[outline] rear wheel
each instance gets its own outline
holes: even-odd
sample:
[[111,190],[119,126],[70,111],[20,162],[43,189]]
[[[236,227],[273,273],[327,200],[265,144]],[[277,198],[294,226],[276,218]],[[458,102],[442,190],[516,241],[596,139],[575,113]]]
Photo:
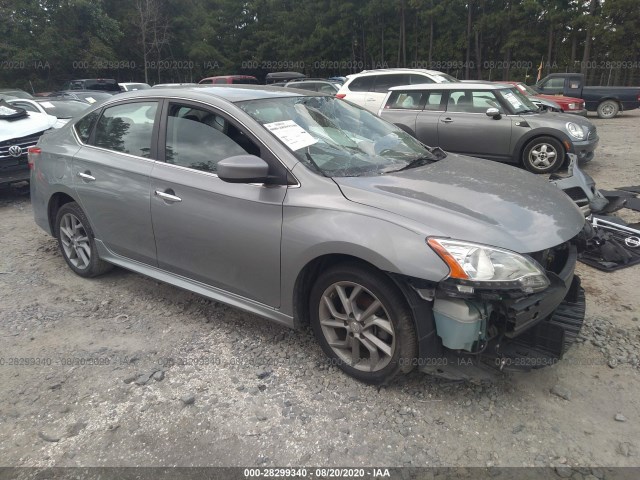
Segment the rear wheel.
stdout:
[[311,322],[315,335],[323,350],[333,363],[351,376],[366,383],[377,384],[386,383],[401,372],[406,373],[412,369],[417,352],[416,335],[411,312],[404,297],[391,280],[375,269],[350,263],[333,267],[322,273],[311,290],[310,303]]
[[542,174],[551,173],[559,169],[564,162],[565,156],[564,148],[560,142],[553,137],[543,136],[535,139],[528,143],[523,151],[522,158],[522,163],[526,169],[534,173]]
[[69,266],[75,273],[83,277],[93,277],[103,274],[113,267],[99,258],[96,247],[93,233],[86,216],[78,204],[74,202],[70,202],[63,205],[59,210],[56,217],[56,235],[62,255]]
[[619,111],[619,107],[618,103],[613,100],[605,100],[598,105],[597,110],[597,114],[599,118],[608,119],[613,118],[617,115]]

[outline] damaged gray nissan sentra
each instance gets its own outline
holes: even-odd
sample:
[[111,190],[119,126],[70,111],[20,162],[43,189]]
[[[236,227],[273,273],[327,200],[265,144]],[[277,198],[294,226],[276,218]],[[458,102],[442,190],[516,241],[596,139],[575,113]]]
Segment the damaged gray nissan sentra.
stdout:
[[584,241],[585,217],[560,189],[533,175],[508,166],[452,154],[423,145],[398,128],[363,109],[330,96],[267,87],[223,86],[139,91],[117,95],[61,129],[47,134],[29,152],[33,211],[37,224],[57,238],[65,261],[79,276],[94,277],[115,264],[293,327],[309,323],[329,361],[360,381],[380,384],[414,368],[450,378],[477,379],[499,370],[536,368],[557,362],[578,334],[584,318],[585,297],[575,270],[577,249]]

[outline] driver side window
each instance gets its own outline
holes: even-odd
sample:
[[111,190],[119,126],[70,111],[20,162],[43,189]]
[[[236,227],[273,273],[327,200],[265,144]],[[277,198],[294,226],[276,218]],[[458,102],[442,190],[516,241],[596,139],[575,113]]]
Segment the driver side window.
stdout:
[[188,105],[171,104],[167,121],[165,155],[165,162],[198,170],[215,173],[217,169],[217,164],[220,160],[233,156],[250,154],[260,156],[260,148],[245,134],[238,128],[223,117],[210,111]]

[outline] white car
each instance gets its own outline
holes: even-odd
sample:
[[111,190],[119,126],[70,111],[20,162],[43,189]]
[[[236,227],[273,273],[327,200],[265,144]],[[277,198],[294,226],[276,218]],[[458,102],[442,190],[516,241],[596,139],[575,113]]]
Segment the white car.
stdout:
[[27,153],[29,148],[35,146],[42,134],[56,123],[56,117],[41,113],[27,112],[4,101],[0,101],[0,186],[29,180],[30,174],[27,163]]
[[337,98],[345,99],[370,111],[377,115],[390,87],[418,84],[459,82],[455,77],[442,72],[424,69],[392,68],[365,71],[347,76],[347,79],[336,95]]
[[145,83],[137,82],[127,82],[123,83],[119,83],[119,85],[123,91],[130,91],[148,89],[152,87],[149,84]]
[[14,99],[8,100],[9,104],[22,108],[29,112],[45,114],[54,117],[56,120],[52,128],[60,128],[75,116],[84,112],[90,105],[84,102],[72,100],[53,100],[44,98],[32,99]]

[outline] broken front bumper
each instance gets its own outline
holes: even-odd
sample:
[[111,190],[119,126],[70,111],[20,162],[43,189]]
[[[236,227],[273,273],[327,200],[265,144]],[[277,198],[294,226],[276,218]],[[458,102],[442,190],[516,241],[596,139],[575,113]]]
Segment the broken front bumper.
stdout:
[[[547,366],[558,362],[579,334],[585,315],[585,296],[578,277],[574,275],[577,258],[577,248],[570,243],[530,255],[546,268],[551,285],[542,292],[517,298],[501,296],[495,292],[477,292],[473,300],[491,303],[495,315],[489,320],[492,327],[498,331],[476,352],[471,353],[463,350],[450,350],[443,347],[438,353],[420,359],[420,369],[425,372],[452,379],[480,380],[494,378],[497,371],[526,370]],[[454,290],[447,290],[445,285],[445,292],[455,296]]]

